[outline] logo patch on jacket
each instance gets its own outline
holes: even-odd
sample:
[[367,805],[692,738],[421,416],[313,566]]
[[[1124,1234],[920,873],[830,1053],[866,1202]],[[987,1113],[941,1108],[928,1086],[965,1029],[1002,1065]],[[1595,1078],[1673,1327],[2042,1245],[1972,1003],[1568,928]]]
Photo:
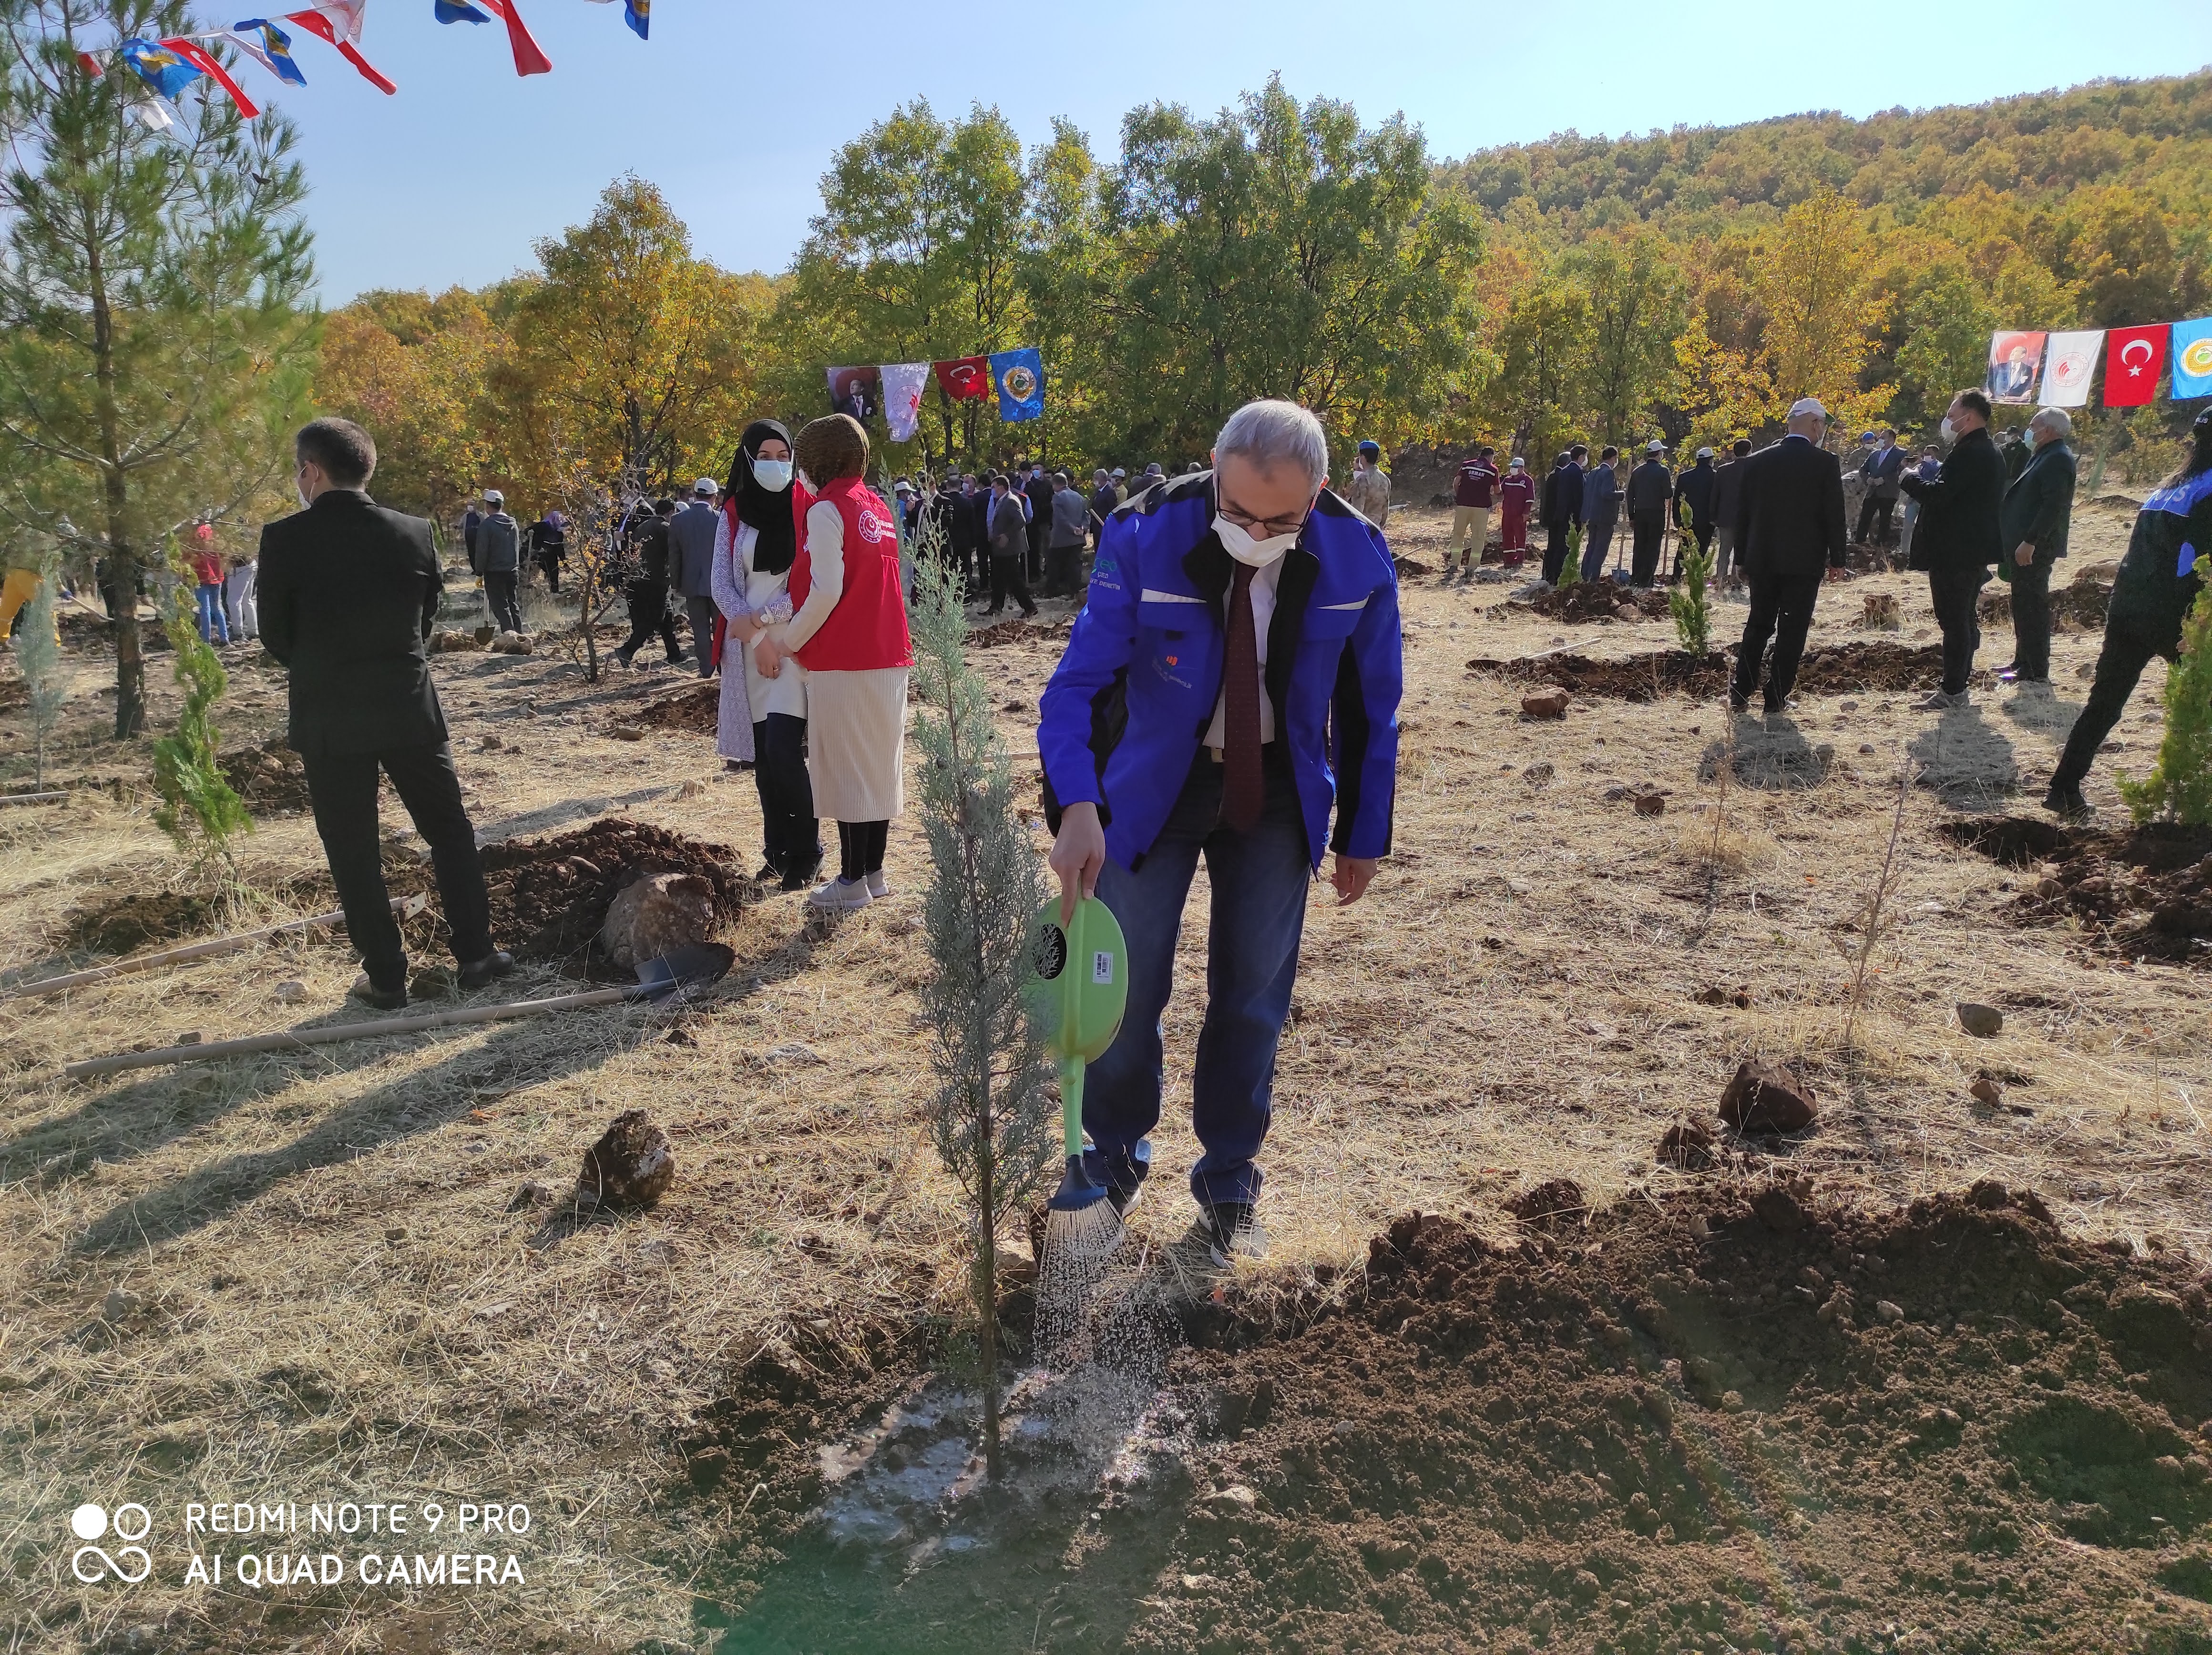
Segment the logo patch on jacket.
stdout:
[[862,538],[872,543],[880,542],[884,537],[884,524],[871,508],[863,507],[857,513],[856,526]]

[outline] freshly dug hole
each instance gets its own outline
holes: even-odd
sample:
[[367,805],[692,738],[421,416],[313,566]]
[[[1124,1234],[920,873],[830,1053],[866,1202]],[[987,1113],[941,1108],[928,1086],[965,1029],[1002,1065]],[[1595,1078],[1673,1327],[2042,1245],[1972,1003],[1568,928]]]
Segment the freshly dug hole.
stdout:
[[493,937],[523,959],[586,960],[626,872],[697,874],[704,882],[718,922],[734,917],[744,900],[746,883],[729,847],[702,841],[625,817],[606,817],[571,832],[546,839],[507,841],[483,847],[483,858],[491,898]]
[[2087,940],[2101,952],[2181,963],[2212,963],[2212,830],[2158,822],[2124,829],[2062,828],[2039,818],[2005,817],[1947,822],[1937,829],[1954,844],[2014,868],[2044,865],[2048,870],[2027,891],[2014,897],[2002,911],[2017,925],[2048,925],[2078,920]]

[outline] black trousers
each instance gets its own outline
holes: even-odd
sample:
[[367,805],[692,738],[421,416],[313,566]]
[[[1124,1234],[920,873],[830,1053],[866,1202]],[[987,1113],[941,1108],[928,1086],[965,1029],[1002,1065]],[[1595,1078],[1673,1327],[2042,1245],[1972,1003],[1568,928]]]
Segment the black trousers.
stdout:
[[1026,526],[1028,551],[1027,557],[1027,571],[1030,579],[1041,579],[1043,573],[1043,560],[1049,524],[1048,518],[1033,518]]
[[2042,681],[2049,678],[2051,626],[2049,591],[2054,561],[2039,555],[2029,566],[2009,565],[2012,617],[2015,643],[2014,666],[2017,679]]
[[992,558],[990,567],[991,587],[989,612],[994,615],[1001,611],[1009,595],[1014,598],[1026,616],[1036,613],[1036,606],[1028,589],[1022,555],[1018,555]]
[[517,596],[519,570],[486,571],[483,575],[484,588],[495,626],[501,631],[521,632],[522,627]]
[[841,847],[841,878],[851,882],[882,869],[887,846],[888,821],[879,821],[837,824]]
[[712,676],[715,670],[714,656],[714,634],[719,611],[712,597],[687,595],[684,599],[692,636],[693,649],[700,677]]
[[[788,880],[810,881],[822,863],[823,851],[806,761],[806,720],[795,716],[772,712],[754,724],[756,755],[754,773],[763,815],[764,860]],[[741,670],[741,664],[732,661],[730,670]]]
[[1759,689],[1762,664],[1770,637],[1773,642],[1773,658],[1765,688],[1765,706],[1778,711],[1793,690],[1820,587],[1821,575],[1817,571],[1809,580],[1801,577],[1783,580],[1763,579],[1751,581],[1749,611],[1736,659],[1734,683],[1735,695],[1747,702]]
[[539,554],[537,561],[546,579],[550,593],[557,596],[560,590],[561,570],[562,560],[560,555]]
[[2159,638],[2127,625],[2108,623],[2088,699],[2070,732],[2051,785],[2054,791],[2078,787],[2089,772],[2100,747],[2117,724],[2150,659],[2161,656],[2172,661],[2177,653],[2179,640],[2175,633]]
[[1076,595],[1081,587],[1081,573],[1084,548],[1081,543],[1049,548],[1047,553],[1042,591],[1044,596],[1062,597]]
[[313,812],[353,943],[373,983],[386,991],[404,986],[407,966],[401,934],[392,913],[380,859],[378,805],[379,770],[389,776],[408,814],[429,849],[455,958],[465,964],[492,954],[488,893],[474,834],[462,799],[449,743],[441,743],[362,754],[309,754],[301,755]]
[[1632,581],[1636,586],[1647,587],[1654,584],[1660,560],[1665,518],[1663,511],[1636,512],[1631,518],[1633,534],[1632,561]]
[[1928,571],[1931,601],[1942,637],[1942,691],[1955,695],[1967,689],[1980,640],[1977,604],[1989,573],[1984,566],[1973,565],[1961,568],[1948,567]]
[[1893,540],[1893,518],[1896,504],[1896,497],[1881,498],[1869,493],[1863,500],[1853,538],[1864,544],[1887,543]]
[[1542,576],[1545,580],[1556,585],[1570,551],[1571,524],[1563,521],[1546,525],[1547,538],[1542,561]]
[[665,580],[647,579],[627,582],[624,591],[631,621],[631,633],[618,652],[627,661],[647,639],[658,634],[664,644],[668,661],[674,663],[682,659],[682,649],[675,626],[666,607],[667,586]]

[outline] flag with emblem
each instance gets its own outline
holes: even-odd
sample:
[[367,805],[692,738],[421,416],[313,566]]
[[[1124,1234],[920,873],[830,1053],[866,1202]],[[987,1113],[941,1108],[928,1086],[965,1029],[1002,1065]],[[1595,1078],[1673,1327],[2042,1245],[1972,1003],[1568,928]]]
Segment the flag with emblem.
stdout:
[[988,357],[979,355],[933,362],[931,367],[941,389],[949,398],[956,402],[984,400],[990,390],[990,362]]
[[238,48],[281,80],[289,84],[306,85],[306,78],[290,53],[290,34],[266,19],[255,18],[235,22],[228,33],[230,39]]
[[1035,348],[1019,348],[992,354],[988,360],[998,383],[1000,418],[1012,423],[1040,419],[1043,411],[1044,389],[1040,352]]
[[2180,401],[2212,397],[2212,316],[2173,323],[2171,329],[2172,399]]

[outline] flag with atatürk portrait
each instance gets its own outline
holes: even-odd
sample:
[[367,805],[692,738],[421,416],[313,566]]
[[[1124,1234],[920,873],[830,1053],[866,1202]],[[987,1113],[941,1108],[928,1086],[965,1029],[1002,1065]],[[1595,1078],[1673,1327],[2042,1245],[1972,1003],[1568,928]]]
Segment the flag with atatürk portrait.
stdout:
[[990,359],[980,355],[937,361],[931,366],[940,387],[950,400],[959,402],[983,400],[991,391]]
[[2169,330],[2164,324],[2112,329],[2107,336],[2104,403],[2107,407],[2146,406],[2154,400],[2164,369]]

